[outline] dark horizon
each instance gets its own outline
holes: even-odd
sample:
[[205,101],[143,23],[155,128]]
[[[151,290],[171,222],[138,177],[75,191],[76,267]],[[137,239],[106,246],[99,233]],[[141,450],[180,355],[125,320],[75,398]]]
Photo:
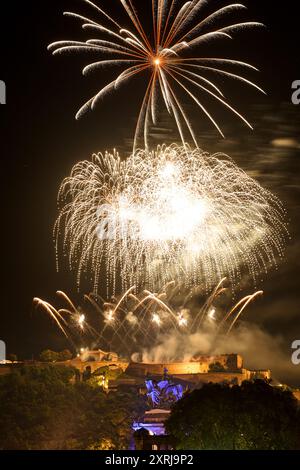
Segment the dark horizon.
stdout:
[[[130,152],[130,142],[141,96],[142,84],[126,86],[113,96],[106,98],[96,110],[77,122],[74,117],[79,107],[89,98],[99,85],[109,80],[109,74],[104,77],[97,73],[90,78],[81,77],[81,68],[89,61],[85,54],[52,57],[46,48],[53,40],[80,38],[80,28],[77,22],[62,16],[63,10],[86,11],[86,6],[79,0],[44,1],[42,10],[31,0],[20,5],[6,5],[2,29],[0,79],[5,81],[7,88],[7,104],[0,107],[2,138],[4,144],[3,163],[2,201],[4,265],[2,269],[3,297],[0,336],[7,344],[7,350],[23,358],[37,357],[41,350],[49,348],[61,350],[70,346],[47,315],[33,307],[33,298],[37,296],[57,305],[56,290],[66,291],[79,304],[85,292],[78,293],[76,287],[76,275],[64,269],[57,273],[52,231],[57,212],[56,198],[60,183],[77,161],[90,158],[91,153],[117,148],[122,154]],[[253,133],[221,108],[216,108],[217,117],[226,130],[226,141],[222,140],[200,113],[192,111],[192,119],[199,127],[202,148],[210,152],[222,151],[232,156],[235,162],[281,199],[288,213],[291,237],[284,260],[280,263],[277,271],[272,268],[258,287],[265,291],[264,297],[256,302],[247,313],[247,322],[265,333],[275,341],[267,345],[270,356],[265,360],[277,363],[277,350],[271,358],[272,347],[280,348],[281,378],[300,385],[296,366],[291,365],[291,341],[300,338],[300,291],[298,282],[300,250],[300,186],[298,176],[300,172],[300,108],[291,103],[291,83],[300,78],[298,17],[299,7],[290,1],[284,8],[273,2],[271,9],[266,1],[248,0],[249,18],[266,24],[266,30],[241,33],[234,42],[234,54],[237,59],[249,61],[261,69],[256,81],[269,93],[266,97],[234,82],[227,85],[228,95],[255,126]],[[254,288],[250,285],[244,285],[243,292],[247,293]],[[128,107],[128,93],[132,98]]]

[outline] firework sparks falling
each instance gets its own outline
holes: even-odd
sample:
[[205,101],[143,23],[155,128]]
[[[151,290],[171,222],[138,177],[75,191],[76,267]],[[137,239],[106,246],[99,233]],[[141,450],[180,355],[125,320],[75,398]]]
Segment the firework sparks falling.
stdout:
[[71,300],[65,293],[61,291],[57,291],[57,295],[64,300],[68,307],[66,308],[57,309],[49,303],[37,297],[33,298],[33,303],[38,307],[43,308],[50,316],[55,322],[59,328],[63,333],[71,342],[74,347],[74,343],[75,344],[73,340],[75,335],[78,338],[86,333],[93,334],[93,335],[97,334],[95,330],[86,322],[86,315],[82,311],[80,307],[76,308],[74,304]]
[[131,286],[155,290],[173,279],[182,279],[188,287],[206,282],[207,292],[214,286],[217,279],[227,276],[233,286],[241,279],[242,274],[247,273],[256,282],[273,265],[277,266],[277,257],[282,257],[287,233],[284,210],[278,199],[252,179],[224,154],[209,155],[200,151],[172,145],[159,147],[156,152],[138,151],[125,161],[117,154],[94,155],[92,161],[84,161],[75,165],[70,175],[62,184],[59,195],[60,214],[55,226],[55,235],[58,253],[62,243],[71,268],[77,270],[78,286],[84,273],[93,273],[95,292],[106,273],[107,283],[112,289],[120,282],[124,291]]
[[185,326],[187,326],[188,322],[187,318],[185,317],[185,313],[189,313],[186,311],[181,311],[178,315],[178,325],[182,327]]
[[84,328],[85,316],[84,314],[80,314],[78,319],[78,323],[79,327],[83,330]]
[[190,101],[197,105],[223,137],[223,132],[203,102],[201,95],[206,94],[227,108],[251,128],[251,124],[228,102],[215,82],[215,76],[231,78],[251,86],[264,93],[256,84],[230,69],[235,66],[247,70],[258,70],[250,64],[227,58],[205,58],[205,46],[210,42],[220,40],[230,40],[234,32],[263,25],[256,22],[239,22],[231,20],[231,14],[246,10],[245,6],[239,3],[233,3],[210,13],[204,11],[212,2],[197,0],[185,2],[181,0],[152,0],[152,11],[153,25],[152,32],[148,34],[132,0],[119,0],[127,15],[130,22],[129,28],[122,26],[99,6],[88,0],[84,0],[99,17],[97,21],[73,12],[63,13],[80,21],[84,30],[98,37],[82,41],[68,40],[51,43],[48,48],[55,55],[65,52],[84,51],[97,54],[97,60],[86,66],[83,70],[84,75],[106,67],[124,67],[123,71],[101,89],[81,107],[76,116],[79,119],[87,110],[92,109],[106,96],[134,77],[141,74],[145,77],[146,88],[137,122],[134,141],[134,149],[136,149],[138,140],[142,135],[147,149],[150,125],[157,125],[157,100],[161,97],[168,112],[175,120],[182,142],[186,142],[185,135],[189,135],[197,147],[197,141],[190,122],[182,103],[181,94],[186,95]]
[[[181,286],[174,283],[166,285],[159,293],[155,294],[149,291],[143,291],[135,295],[127,290],[118,300],[114,299],[110,303],[100,301],[94,293],[84,296],[89,308],[92,304],[93,309],[87,308],[88,314],[97,318],[98,329],[91,327],[86,320],[87,315],[83,315],[86,325],[85,336],[102,347],[107,346],[113,346],[130,353],[137,348],[152,345],[163,335],[176,332],[182,335],[184,342],[184,337],[202,331],[209,331],[215,336],[229,334],[248,305],[264,292],[258,291],[251,295],[245,296],[232,307],[228,311],[218,304],[219,299],[227,289],[223,286],[226,280],[224,277],[202,305],[196,300],[202,291],[200,287],[192,289],[186,299],[181,292]],[[72,319],[77,317],[79,310],[75,307],[69,311],[62,309],[57,310],[50,304],[35,297],[36,305],[43,308],[55,321],[61,330],[68,338],[72,338],[76,332],[76,323]],[[63,299],[68,300],[66,294]],[[111,309],[106,309],[109,304]],[[80,307],[81,312],[85,307]]]
[[156,313],[154,313],[152,318],[152,322],[154,323],[159,327],[161,325],[161,321],[160,316]]

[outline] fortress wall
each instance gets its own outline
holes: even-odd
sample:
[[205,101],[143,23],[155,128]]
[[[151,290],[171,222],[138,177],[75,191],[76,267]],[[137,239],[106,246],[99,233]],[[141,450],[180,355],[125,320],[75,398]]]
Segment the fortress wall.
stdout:
[[163,375],[166,368],[169,375],[188,374],[194,374],[205,373],[209,370],[207,364],[201,364],[197,362],[185,362],[183,363],[166,363],[156,364],[152,363],[148,364],[138,363],[130,363],[126,371],[129,375],[130,374],[141,376],[145,376],[148,374],[159,375]]
[[221,364],[225,369],[232,370],[239,370],[243,368],[243,360],[241,356],[237,354],[223,354],[221,355],[216,355],[212,356],[204,355],[200,355],[195,357],[194,360],[198,362],[205,363],[209,365],[217,362]]
[[100,368],[109,366],[110,365],[115,365],[121,369],[122,369],[124,373],[130,363],[126,362],[120,362],[98,361],[90,361],[84,362],[79,359],[75,359],[73,360],[67,361],[63,363],[60,364],[65,365],[73,366],[81,371],[79,372],[83,372],[87,367],[91,368],[92,373],[96,370]]
[[219,372],[215,372],[217,373],[212,373],[197,375],[198,384],[199,383],[204,383],[202,384],[213,382],[211,383],[233,382],[239,385],[245,380],[246,380],[246,375],[245,373],[241,373]]
[[182,380],[186,382],[190,382],[195,385],[210,383],[221,383],[226,382],[231,383],[235,383],[239,385],[245,380],[247,380],[246,374],[238,372],[222,372],[212,373],[208,373],[198,374],[180,374],[176,375],[176,379]]
[[300,390],[297,390],[293,391],[293,394],[296,399],[300,402]]

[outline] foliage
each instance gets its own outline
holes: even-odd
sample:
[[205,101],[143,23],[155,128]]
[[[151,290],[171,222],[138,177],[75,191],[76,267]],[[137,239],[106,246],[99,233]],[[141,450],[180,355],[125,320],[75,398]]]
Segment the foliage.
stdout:
[[225,370],[224,366],[219,362],[217,362],[209,364],[209,368],[210,372],[224,372]]
[[41,352],[40,356],[40,360],[43,362],[49,362],[47,363],[57,362],[59,358],[59,353],[56,352],[48,349]]
[[58,353],[58,360],[61,361],[66,361],[71,360],[73,356],[71,352],[67,349],[64,350]]
[[299,412],[297,408],[297,402],[291,392],[274,387],[262,380],[257,380],[253,382],[245,382],[240,386],[234,386],[215,384],[208,384],[186,395],[173,406],[171,415],[166,424],[167,431],[177,440],[177,449],[244,449],[277,450],[294,449],[299,447],[300,440],[299,435]]
[[104,366],[102,367],[97,369],[93,374],[93,376],[102,376],[104,375],[109,380],[115,380],[123,375],[123,370],[120,368],[113,368],[109,366]]
[[40,353],[40,359],[42,362],[46,362],[50,363],[55,362],[62,362],[66,361],[71,360],[73,356],[71,352],[67,349],[64,350],[60,352],[53,351],[48,349]]
[[8,355],[7,359],[12,362],[16,362],[18,359],[16,354],[11,353],[9,354]]
[[115,447],[111,439],[105,439],[105,438],[103,439],[97,443],[97,442],[89,446],[87,450],[114,450],[115,448]]
[[92,388],[87,382],[75,383],[70,382],[76,372],[72,367],[48,365],[44,367],[28,366],[19,368],[7,376],[0,376],[0,401],[1,405],[0,422],[0,449],[24,450],[39,449],[45,450],[50,449],[127,449],[131,433],[131,425],[133,420],[143,414],[145,407],[145,399],[139,396],[137,392],[115,392],[107,395],[98,388]]

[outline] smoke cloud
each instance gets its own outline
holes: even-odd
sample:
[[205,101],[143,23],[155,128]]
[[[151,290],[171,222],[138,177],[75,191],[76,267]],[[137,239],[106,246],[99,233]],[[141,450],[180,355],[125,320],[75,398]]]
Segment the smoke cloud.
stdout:
[[300,386],[300,366],[293,365],[291,359],[292,351],[290,347],[287,347],[286,343],[281,336],[272,336],[257,325],[252,325],[247,323],[243,323],[228,336],[224,335],[216,336],[215,332],[209,330],[200,332],[185,336],[181,334],[177,333],[161,336],[156,346],[152,348],[145,349],[140,353],[133,354],[132,359],[135,361],[141,361],[145,363],[153,363],[190,361],[199,354],[206,354],[211,355],[237,353],[243,357],[244,361],[244,367],[250,369],[271,369],[273,379],[291,385],[296,386]]

